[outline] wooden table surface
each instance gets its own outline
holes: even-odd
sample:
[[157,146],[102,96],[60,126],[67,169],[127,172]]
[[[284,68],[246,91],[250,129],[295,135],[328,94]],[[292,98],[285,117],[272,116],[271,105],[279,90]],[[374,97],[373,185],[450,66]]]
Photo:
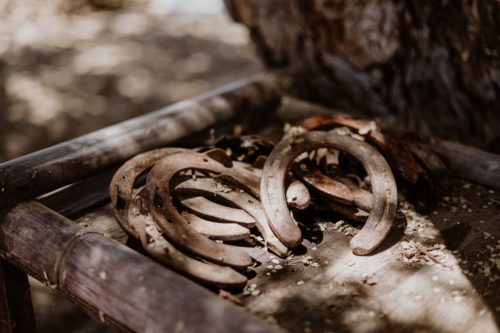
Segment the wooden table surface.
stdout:
[[[500,315],[500,227],[500,193],[474,184],[454,179],[449,193],[431,215],[419,215],[401,196],[396,224],[389,238],[375,254],[368,256],[354,256],[349,247],[350,239],[360,228],[335,216],[314,217],[305,215],[299,217],[305,234],[304,244],[285,260],[276,257],[263,249],[249,248],[248,250],[261,264],[253,269],[256,273],[244,290],[236,294],[243,307],[267,320],[292,332],[497,332]],[[106,205],[75,219],[79,224],[122,242],[126,242],[126,237],[114,220],[110,207]]]

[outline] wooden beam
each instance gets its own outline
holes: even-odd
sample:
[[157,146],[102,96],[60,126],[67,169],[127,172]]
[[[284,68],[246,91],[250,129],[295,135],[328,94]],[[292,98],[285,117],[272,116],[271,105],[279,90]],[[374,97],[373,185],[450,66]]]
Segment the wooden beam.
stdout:
[[162,146],[170,145],[179,140],[200,131],[209,129],[218,124],[244,117],[263,117],[273,112],[280,103],[280,96],[274,87],[272,80],[265,77],[259,76],[254,78],[233,83],[194,98],[182,101],[159,110],[91,133],[10,161],[0,164],[0,208],[12,206],[17,203],[30,199],[58,188],[83,179],[132,157],[140,152]]
[[30,333],[35,332],[35,323],[28,278],[27,274],[18,269],[3,259],[0,259],[0,332],[5,333]]
[[113,167],[112,169],[101,172],[96,175],[57,190],[37,199],[39,202],[62,215],[72,220],[79,217],[83,213],[109,200],[108,184],[110,183],[112,177],[116,170]]
[[120,329],[139,332],[277,332],[260,319],[217,297],[208,290],[144,257],[136,252],[98,233],[86,231],[79,226],[37,202],[30,202],[18,205],[4,215],[0,222],[0,248],[6,259],[18,267],[77,303],[97,318]]
[[500,155],[493,154],[473,147],[460,144],[456,142],[446,141],[437,141],[429,147],[442,158],[447,167],[449,172],[454,176],[474,182],[500,191]]

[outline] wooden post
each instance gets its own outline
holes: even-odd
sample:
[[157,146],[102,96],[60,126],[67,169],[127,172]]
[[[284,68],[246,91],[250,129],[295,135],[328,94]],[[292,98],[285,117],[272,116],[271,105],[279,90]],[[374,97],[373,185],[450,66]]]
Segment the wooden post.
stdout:
[[87,232],[78,225],[35,201],[17,205],[0,219],[0,248],[7,260],[80,305],[97,319],[123,330],[139,332],[244,332],[275,332],[265,322],[228,302],[217,297],[208,290],[156,263],[121,244],[95,232]]
[[30,333],[35,332],[35,324],[33,311],[30,292],[30,288],[27,274],[21,271],[3,259],[0,259],[0,332],[5,333]]

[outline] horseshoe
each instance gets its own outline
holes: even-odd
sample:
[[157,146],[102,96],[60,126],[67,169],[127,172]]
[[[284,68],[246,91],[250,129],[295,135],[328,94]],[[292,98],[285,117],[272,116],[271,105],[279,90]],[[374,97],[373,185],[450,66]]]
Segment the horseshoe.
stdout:
[[302,162],[294,164],[292,168],[295,174],[309,186],[324,197],[332,200],[340,204],[333,204],[328,206],[340,208],[338,212],[347,217],[365,222],[366,218],[363,213],[358,219],[358,210],[350,206],[354,205],[362,211],[370,212],[372,204],[372,196],[371,192],[365,190],[355,184],[351,179],[343,177],[335,179],[322,173],[319,169],[309,170],[304,170]]
[[344,126],[357,131],[361,134],[364,132],[365,137],[373,144],[379,148],[384,154],[393,168],[403,178],[411,184],[415,184],[417,182],[419,175],[417,163],[412,154],[408,146],[383,135],[380,131],[370,129],[371,121],[353,119],[347,115],[337,114],[325,116],[314,116],[304,119],[299,125],[309,131],[330,126]]
[[196,169],[211,173],[215,173],[239,184],[254,195],[258,194],[258,187],[254,181],[255,177],[247,170],[232,166],[232,161],[223,157],[223,155],[227,157],[224,152],[219,150],[222,154],[214,150],[202,154],[190,151],[171,155],[155,164],[148,176],[146,186],[149,192],[151,205],[151,213],[155,222],[159,225],[169,240],[182,249],[210,261],[240,268],[244,268],[252,264],[252,258],[243,251],[223,244],[216,243],[204,237],[188,224],[186,220],[177,210],[172,201],[170,188],[172,179],[178,172],[188,169]]
[[[146,193],[144,189],[132,199],[133,190],[137,177],[159,160],[170,155],[185,151],[187,149],[175,148],[166,148],[151,151],[138,155],[125,163],[115,174],[110,184],[110,194],[115,218],[128,234],[139,239],[145,250],[160,261],[177,270],[188,275],[201,282],[221,287],[240,287],[246,284],[247,278],[230,268],[201,262],[186,256],[175,248],[163,238],[156,228],[149,214],[138,214],[144,205],[142,198]],[[151,243],[151,239],[156,240]]]
[[[234,208],[219,204],[201,196],[196,196],[180,200],[180,203],[188,210],[198,216],[207,220],[219,222],[227,224],[232,223],[243,225],[250,229],[256,225],[256,220],[245,211],[241,209]],[[213,188],[214,194],[217,193],[215,188]],[[195,194],[187,192],[188,195]],[[202,179],[197,179],[196,182],[200,181]]]
[[262,209],[259,201],[247,193],[240,191],[237,189],[226,192],[227,191],[219,192],[213,190],[217,188],[217,181],[210,178],[201,178],[197,180],[189,179],[178,185],[173,191],[176,194],[192,194],[203,195],[211,197],[216,197],[225,201],[242,209],[255,218],[257,227],[265,241],[266,247],[280,257],[286,257],[289,251],[287,247],[281,243],[277,237],[274,234],[269,226],[267,218]]
[[344,184],[351,191],[353,198],[353,204],[358,208],[364,211],[370,212],[373,204],[373,198],[372,193],[360,187],[354,183],[351,179],[342,177],[337,180]]
[[201,283],[208,284],[221,288],[233,288],[245,286],[247,278],[243,275],[230,268],[210,263],[206,263],[192,258],[179,251],[165,239],[154,222],[149,212],[149,204],[147,200],[148,194],[144,187],[134,198],[131,203],[128,212],[127,219],[129,224],[135,231],[144,249],[156,259],[170,267],[193,278]]
[[[296,209],[301,210],[308,208],[311,202],[311,197],[309,192],[306,186],[302,182],[298,181],[293,181],[287,188],[286,196],[288,205]],[[234,161],[234,165],[239,166],[253,173],[257,177],[256,180],[260,185],[260,181],[262,174],[262,168],[255,167],[254,165],[250,165],[246,163]],[[259,198],[260,196],[260,190],[259,192]],[[264,161],[265,164],[265,158]]]
[[138,236],[128,223],[127,217],[129,206],[132,199],[133,191],[136,180],[143,172],[152,166],[161,159],[174,154],[187,151],[187,149],[179,148],[163,148],[146,152],[138,155],[129,160],[116,171],[109,185],[109,191],[111,199],[111,204],[115,218],[122,228],[130,235],[137,238]]
[[296,175],[310,187],[325,197],[329,198],[343,204],[350,205],[354,204],[354,196],[350,188],[342,182],[339,181],[325,175],[319,170],[309,171],[309,172],[300,170],[300,167],[293,167],[294,173]]
[[239,240],[244,239],[250,237],[250,230],[238,224],[234,223],[219,223],[211,221],[206,220],[196,215],[187,212],[183,212],[182,215],[191,226],[198,232],[210,238],[218,240],[229,241]]
[[[302,236],[299,227],[295,224],[285,203],[284,183],[287,172],[294,159],[302,153],[320,148],[331,148],[345,151],[361,162],[370,177],[373,196],[373,204],[369,218],[358,234],[354,236],[350,243],[353,252],[358,255],[367,255],[381,244],[388,234],[396,214],[397,200],[397,190],[394,178],[389,165],[376,149],[366,143],[334,133],[312,131],[284,139],[277,145],[268,158],[264,167],[261,183],[261,200],[264,211],[268,218],[271,229],[284,245],[293,248],[301,244]],[[171,159],[179,155],[172,155]]]

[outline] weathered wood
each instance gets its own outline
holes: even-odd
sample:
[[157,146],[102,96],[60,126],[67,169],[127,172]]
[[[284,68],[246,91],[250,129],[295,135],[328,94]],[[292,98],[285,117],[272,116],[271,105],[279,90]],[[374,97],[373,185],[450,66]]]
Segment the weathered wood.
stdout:
[[39,280],[52,285],[57,284],[58,278],[59,260],[68,246],[82,230],[79,226],[46,208],[40,204],[33,202],[17,206],[3,216],[0,221],[0,248],[5,254],[5,259],[16,264],[24,271]]
[[37,199],[39,202],[62,215],[68,218],[74,219],[84,212],[104,202],[109,201],[109,192],[106,185],[110,183],[112,177],[115,171],[114,169],[104,171],[86,179],[68,186],[62,188]]
[[162,109],[103,129],[22,157],[0,164],[0,207],[5,207],[83,179],[125,160],[140,152],[173,143],[187,136],[232,119],[260,115],[261,118],[279,105],[280,97],[274,88],[272,80],[258,77],[252,79],[240,81],[209,92],[192,99],[179,102]]
[[[497,332],[494,321],[500,321],[497,309],[500,303],[498,272],[490,258],[494,260],[494,249],[500,236],[500,206],[496,204],[500,199],[500,193],[483,187],[451,178],[450,200],[439,204],[436,213],[427,216],[418,214],[405,203],[400,206],[400,218],[383,249],[372,256],[362,257],[353,255],[349,248],[349,239],[356,230],[352,225],[338,220],[331,215],[323,215],[316,223],[296,217],[307,229],[303,248],[286,260],[278,259],[264,248],[247,248],[249,252],[260,264],[252,268],[257,274],[248,281],[249,291],[239,295],[240,301],[254,313],[278,324],[291,332],[340,332],[344,333],[387,332],[415,332],[422,330],[429,332]],[[91,219],[121,230],[107,207],[86,215]],[[425,246],[429,255],[414,252],[412,241]],[[433,261],[430,256],[436,256],[446,267]],[[445,244],[447,249],[441,249]]]
[[139,332],[269,332],[274,331],[262,321],[227,302],[216,297],[207,290],[144,257],[128,248],[95,232],[87,232],[76,224],[36,202],[30,202],[18,205],[4,215],[0,223],[0,249],[7,260],[76,302],[102,321],[109,323],[119,328]]
[[449,141],[438,141],[433,144],[428,146],[443,159],[449,171],[453,176],[472,181],[495,189],[500,190],[500,155],[492,154],[476,148]]
[[121,243],[126,244],[129,239],[129,237],[123,229],[117,222],[114,216],[113,211],[109,204],[102,207],[97,208],[73,221],[78,224],[82,227],[87,231],[91,231],[99,233],[105,235],[105,236]]
[[30,333],[35,332],[35,323],[28,279],[26,274],[3,259],[0,259],[0,332],[5,333]]
[[261,0],[224,0],[234,19],[247,27],[261,57],[267,67],[287,79],[287,90],[298,96],[347,111],[361,111],[368,115],[384,118],[397,128],[405,127],[422,134],[436,134],[450,140],[462,140],[482,146],[499,135],[500,112],[498,61],[498,36],[500,3],[494,0],[472,1],[412,1],[378,0],[343,1]]

